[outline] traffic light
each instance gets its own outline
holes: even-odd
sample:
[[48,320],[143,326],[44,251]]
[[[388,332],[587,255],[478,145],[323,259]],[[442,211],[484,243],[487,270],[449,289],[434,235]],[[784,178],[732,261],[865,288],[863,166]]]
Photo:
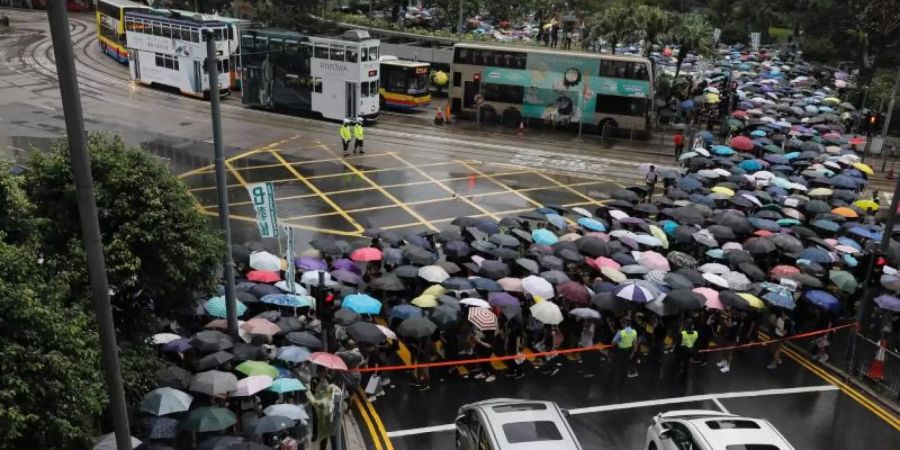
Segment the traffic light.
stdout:
[[870,136],[879,132],[881,125],[882,121],[882,117],[880,113],[872,112],[867,114],[866,119],[865,128],[866,134]]
[[481,78],[481,73],[479,72],[477,72],[473,74],[473,81],[478,82],[479,82]]

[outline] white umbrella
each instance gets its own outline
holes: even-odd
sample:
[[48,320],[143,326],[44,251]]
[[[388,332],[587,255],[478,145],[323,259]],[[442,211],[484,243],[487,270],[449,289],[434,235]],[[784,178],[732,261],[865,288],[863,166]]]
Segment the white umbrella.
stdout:
[[524,291],[536,297],[540,297],[544,299],[548,299],[554,296],[554,291],[552,286],[546,279],[532,275],[522,279],[522,286]]
[[325,286],[330,287],[334,287],[338,285],[338,283],[332,279],[330,273],[323,271],[317,271],[308,271],[303,273],[300,280],[300,283],[311,286],[315,286],[319,284],[319,273],[322,272]]
[[257,270],[270,271],[277,271],[281,270],[281,259],[277,256],[265,251],[251,253],[249,259],[250,267]]
[[563,316],[558,306],[550,301],[545,301],[534,304],[530,309],[532,315],[535,319],[545,324],[556,325],[563,321]]
[[446,270],[439,266],[435,265],[427,265],[429,266],[424,266],[418,269],[418,276],[429,282],[434,283],[440,283],[449,278],[450,277]]
[[[308,291],[299,283],[294,283],[294,289],[293,294],[303,296],[308,295]],[[275,283],[274,286],[279,289],[287,293],[291,293],[289,287],[288,289],[287,281],[282,280]]]
[[465,298],[458,303],[465,305],[476,307],[490,308],[492,306],[488,302],[482,299],[474,298]]
[[268,416],[279,416],[286,417],[292,420],[306,420],[309,418],[308,414],[304,408],[298,405],[290,404],[284,403],[286,404],[278,404],[272,405],[264,409],[263,412]]
[[[110,433],[98,437],[92,450],[117,450],[116,438],[114,433]],[[143,443],[143,442],[133,437],[130,437],[131,441],[132,448],[135,448]]]
[[749,290],[751,286],[751,282],[747,276],[740,272],[730,271],[730,272],[723,274],[722,278],[727,281],[731,289],[741,291]]
[[729,272],[731,270],[726,266],[719,263],[707,263],[702,265],[697,269],[701,272],[710,273],[719,275],[724,274]]
[[625,218],[630,217],[628,214],[620,210],[616,209],[609,211],[609,214],[613,219],[620,220]]
[[183,338],[177,334],[171,333],[160,333],[152,336],[153,343],[159,345],[166,344],[175,340]]
[[594,216],[590,213],[590,212],[585,209],[581,207],[576,207],[572,208],[572,211],[578,214],[589,218]]
[[720,276],[712,273],[703,273],[703,278],[712,284],[722,288],[729,289],[730,285],[727,280]]
[[572,310],[571,309],[570,314],[576,317],[587,319],[599,319],[601,316],[599,312],[593,309],[589,308],[576,308]]

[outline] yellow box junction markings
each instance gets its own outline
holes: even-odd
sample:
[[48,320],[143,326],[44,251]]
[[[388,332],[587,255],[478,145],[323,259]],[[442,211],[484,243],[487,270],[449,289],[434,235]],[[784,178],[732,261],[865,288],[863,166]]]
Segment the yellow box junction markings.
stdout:
[[[284,139],[247,151],[237,154],[225,159],[226,163],[238,160],[252,155],[270,150],[290,141],[302,137],[299,135],[295,135],[288,138]],[[208,172],[214,172],[215,163],[213,163],[183,173],[177,176],[180,178],[184,178],[193,175]]]

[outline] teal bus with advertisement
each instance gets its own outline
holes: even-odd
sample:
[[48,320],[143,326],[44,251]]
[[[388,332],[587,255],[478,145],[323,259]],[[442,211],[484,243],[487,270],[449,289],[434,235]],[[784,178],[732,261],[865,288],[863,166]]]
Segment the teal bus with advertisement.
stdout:
[[544,48],[459,43],[454,46],[450,91],[451,111],[458,116],[513,125],[525,120],[565,125],[578,123],[601,130],[610,127],[644,131],[649,127],[654,95],[652,65],[648,59],[634,56],[562,51]]

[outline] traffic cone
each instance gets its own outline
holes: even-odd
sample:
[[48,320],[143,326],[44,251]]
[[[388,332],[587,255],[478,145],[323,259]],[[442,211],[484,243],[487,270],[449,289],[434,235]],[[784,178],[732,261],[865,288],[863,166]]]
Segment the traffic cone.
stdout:
[[450,124],[451,122],[450,117],[451,119],[451,108],[449,104],[444,105],[444,120],[446,124]]
[[434,119],[434,123],[437,125],[443,125],[444,123],[444,119],[442,111],[442,109],[437,107]]
[[868,378],[879,381],[884,379],[884,368],[886,353],[886,349],[887,343],[886,339],[882,339],[879,343],[879,349],[876,354],[874,360],[870,366],[866,374]]
[[520,122],[519,126],[517,130],[517,135],[520,136],[524,136],[524,125],[523,121],[520,120]]

